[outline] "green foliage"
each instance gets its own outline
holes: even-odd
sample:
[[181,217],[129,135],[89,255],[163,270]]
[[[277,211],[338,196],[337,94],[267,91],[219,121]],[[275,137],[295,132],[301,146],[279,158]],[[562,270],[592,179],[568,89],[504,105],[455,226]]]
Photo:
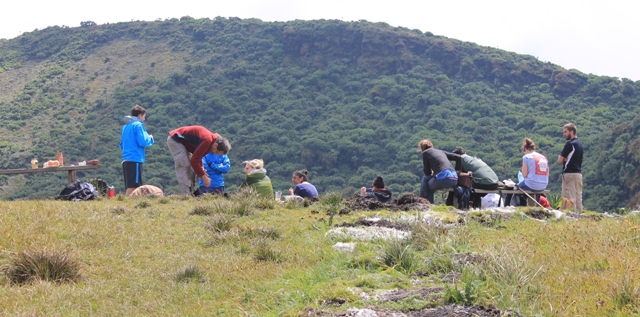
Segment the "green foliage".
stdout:
[[[0,168],[23,168],[34,155],[42,161],[63,150],[68,163],[98,158],[104,167],[96,171],[77,173],[84,178],[99,177],[123,190],[118,144],[121,119],[137,103],[148,109],[147,131],[156,136],[156,144],[148,149],[144,172],[145,182],[160,187],[167,195],[180,192],[173,174],[173,162],[162,136],[178,126],[201,124],[229,138],[233,146],[230,156],[233,167],[224,179],[230,192],[236,191],[245,176],[238,163],[251,158],[263,158],[275,188],[289,188],[292,171],[306,168],[320,194],[367,186],[375,175],[383,175],[392,193],[416,192],[423,168],[414,147],[421,138],[430,138],[438,149],[450,150],[459,145],[486,161],[502,179],[514,178],[521,164],[519,146],[523,136],[534,138],[541,152],[553,161],[565,142],[561,134],[564,123],[575,122],[585,147],[584,180],[584,206],[591,210],[613,210],[638,204],[637,134],[640,82],[581,73],[525,56],[392,26],[383,23],[328,21],[263,22],[255,19],[180,19],[95,25],[87,21],[82,28],[52,27],[24,34],[0,44],[0,70],[7,79],[24,81],[0,97],[0,132],[10,137],[6,146],[0,146]],[[1,192],[4,199],[51,197],[60,192],[65,175],[43,173],[28,175],[23,189]],[[561,164],[551,166],[550,190],[560,192]],[[36,71],[34,64],[47,66]],[[268,202],[258,208],[272,208]],[[107,52],[110,58],[96,57]]]

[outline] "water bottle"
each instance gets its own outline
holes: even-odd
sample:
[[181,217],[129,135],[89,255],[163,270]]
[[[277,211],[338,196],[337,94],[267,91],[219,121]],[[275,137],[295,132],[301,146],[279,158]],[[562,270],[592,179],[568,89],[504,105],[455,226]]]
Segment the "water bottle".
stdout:
[[114,186],[108,186],[108,197],[109,199],[115,197],[115,191]]

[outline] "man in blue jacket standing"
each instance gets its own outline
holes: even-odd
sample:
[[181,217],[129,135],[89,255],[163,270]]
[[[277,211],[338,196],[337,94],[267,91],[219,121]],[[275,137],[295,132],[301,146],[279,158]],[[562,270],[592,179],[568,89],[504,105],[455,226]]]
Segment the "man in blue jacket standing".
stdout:
[[145,148],[154,144],[153,136],[147,133],[143,123],[146,118],[146,109],[136,104],[131,111],[131,116],[125,116],[124,118],[127,123],[123,126],[120,147],[122,151],[122,162],[126,192],[127,197],[138,187],[143,186],[142,175],[142,165],[146,162]]
[[204,181],[199,177],[200,190],[200,194],[210,193],[217,194],[224,194],[225,191],[224,174],[228,173],[230,166],[230,160],[226,154],[221,154],[209,153],[202,159],[204,168],[210,180],[210,186],[205,186]]

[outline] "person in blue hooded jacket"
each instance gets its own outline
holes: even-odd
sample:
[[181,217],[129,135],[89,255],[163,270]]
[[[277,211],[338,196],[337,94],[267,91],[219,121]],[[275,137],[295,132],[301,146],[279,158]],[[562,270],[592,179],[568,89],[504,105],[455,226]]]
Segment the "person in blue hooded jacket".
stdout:
[[225,191],[224,175],[230,170],[230,160],[226,154],[219,154],[209,153],[203,157],[202,162],[207,175],[210,179],[210,186],[206,186],[201,178],[199,178],[200,190],[200,194],[210,193],[223,194]]
[[128,196],[137,188],[143,185],[142,176],[142,165],[146,162],[145,148],[154,144],[154,139],[152,135],[148,134],[143,123],[146,118],[146,109],[136,104],[131,111],[131,115],[124,118],[127,123],[123,126],[120,147],[122,151],[122,164],[126,191],[125,195]]

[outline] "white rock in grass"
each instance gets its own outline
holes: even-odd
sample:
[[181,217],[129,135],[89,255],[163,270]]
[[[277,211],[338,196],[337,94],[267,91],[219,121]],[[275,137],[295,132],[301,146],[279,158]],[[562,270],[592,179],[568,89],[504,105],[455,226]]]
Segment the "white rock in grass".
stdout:
[[407,239],[411,233],[391,228],[379,227],[351,228],[347,227],[341,228],[335,228],[328,231],[325,235],[326,237],[347,238],[360,241],[367,241],[375,239],[381,239],[385,240],[396,239]]
[[355,247],[355,243],[352,242],[348,243],[337,242],[333,247],[333,249],[337,250],[337,251],[353,253]]

